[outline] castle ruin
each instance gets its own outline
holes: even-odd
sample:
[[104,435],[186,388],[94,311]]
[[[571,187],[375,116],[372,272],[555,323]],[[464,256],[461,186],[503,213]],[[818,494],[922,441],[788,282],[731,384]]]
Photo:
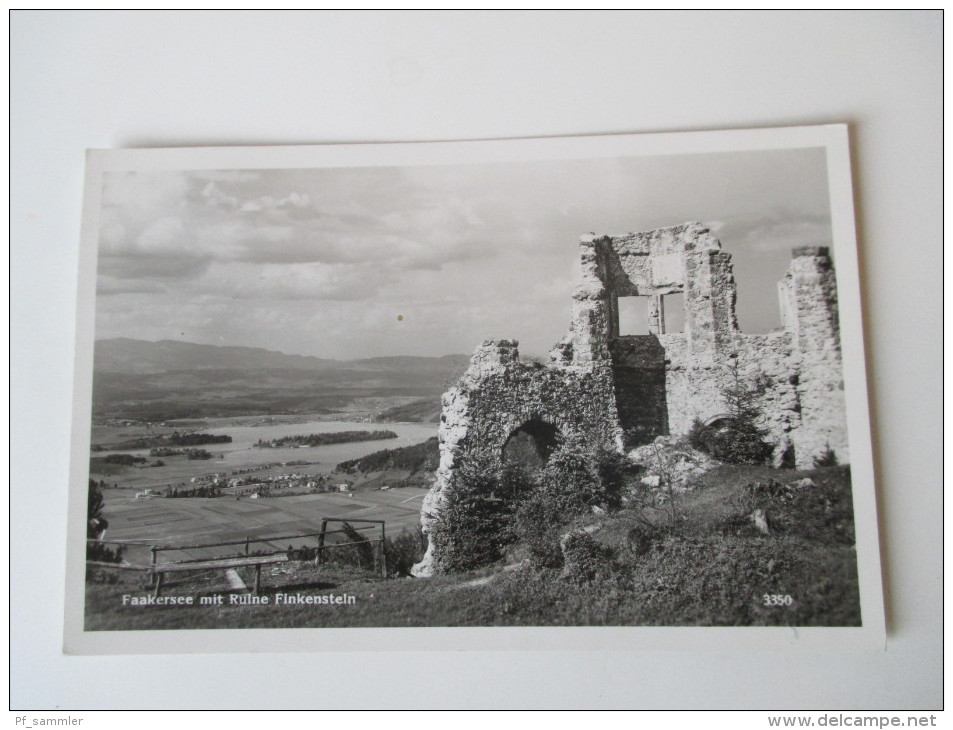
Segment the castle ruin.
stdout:
[[[584,236],[580,241],[581,283],[573,294],[570,332],[552,349],[548,365],[520,361],[516,340],[491,340],[478,345],[462,378],[444,396],[439,434],[440,462],[434,485],[424,501],[421,518],[425,533],[438,517],[454,471],[464,460],[502,461],[504,449],[517,434],[530,438],[543,457],[560,438],[576,438],[617,449],[651,441],[659,435],[687,433],[696,418],[709,425],[727,416],[721,393],[735,372],[763,385],[760,409],[774,449],[774,465],[810,468],[816,458],[832,450],[842,464],[849,461],[846,429],[835,276],[826,247],[795,248],[790,267],[778,285],[782,328],[769,334],[742,334],[735,316],[736,290],[730,255],[702,223],[689,224],[620,236]],[[648,335],[620,335],[620,298],[645,297]],[[683,332],[666,332],[666,297],[683,301]],[[414,574],[427,576],[438,570],[432,544]]]

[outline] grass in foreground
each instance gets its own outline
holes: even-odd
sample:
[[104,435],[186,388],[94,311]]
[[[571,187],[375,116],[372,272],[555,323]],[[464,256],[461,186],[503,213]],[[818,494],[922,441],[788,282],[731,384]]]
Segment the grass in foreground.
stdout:
[[[762,467],[722,467],[701,477],[694,490],[679,498],[680,522],[647,527],[641,515],[628,508],[602,517],[586,515],[574,527],[598,526],[572,562],[560,568],[533,569],[517,545],[508,556],[510,564],[430,579],[379,579],[352,567],[291,563],[263,573],[263,596],[269,599],[268,605],[229,605],[231,595],[222,573],[195,574],[169,586],[166,595],[223,596],[223,605],[123,607],[122,594],[146,595],[149,591],[141,576],[127,574],[90,580],[87,586],[87,630],[226,628],[645,625],[660,626],[853,626],[861,624],[848,467],[836,467],[805,472],[777,471]],[[354,596],[353,604],[275,605],[278,593],[308,596]],[[755,503],[765,508],[772,525],[771,534],[762,535],[747,516]],[[770,486],[772,479],[788,484],[807,475],[815,481],[813,486],[787,490]],[[755,482],[763,487],[744,489]]]

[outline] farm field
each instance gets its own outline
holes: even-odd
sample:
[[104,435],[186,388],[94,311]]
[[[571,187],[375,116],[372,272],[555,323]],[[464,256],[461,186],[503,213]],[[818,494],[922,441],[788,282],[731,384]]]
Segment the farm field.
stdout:
[[[137,499],[131,490],[104,490],[105,512],[109,519],[108,540],[134,540],[145,548],[129,547],[124,556],[130,563],[147,564],[149,560],[149,545],[183,545],[242,540],[247,536],[254,538],[314,532],[319,531],[322,517],[352,518],[385,520],[388,536],[398,536],[404,529],[413,530],[419,522],[421,504],[427,489],[407,487],[385,491],[367,490],[350,493],[326,493],[257,499],[205,498],[167,498]],[[158,554],[160,561],[203,558],[222,553],[223,547],[207,551],[197,550]],[[281,549],[288,546],[284,544],[256,543],[253,550]],[[297,540],[295,546],[314,543],[307,540]]]

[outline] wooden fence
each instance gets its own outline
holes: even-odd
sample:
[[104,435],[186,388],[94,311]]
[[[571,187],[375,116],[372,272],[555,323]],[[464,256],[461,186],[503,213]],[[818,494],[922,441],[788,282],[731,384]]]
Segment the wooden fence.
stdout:
[[[280,563],[298,559],[291,556],[304,552],[315,551],[314,563],[318,564],[326,562],[328,550],[354,545],[369,544],[377,546],[374,552],[375,570],[380,572],[381,579],[387,577],[385,520],[322,518],[320,531],[316,532],[264,537],[247,537],[243,540],[238,540],[190,545],[159,545],[136,541],[118,541],[87,539],[87,543],[129,547],[148,548],[150,553],[149,565],[94,561],[87,560],[87,566],[111,569],[139,571],[148,573],[154,585],[156,597],[160,593],[164,575],[168,573],[222,569],[226,570],[241,567],[254,567],[256,571],[254,593],[259,593],[261,569],[263,565]],[[203,550],[243,545],[243,551],[236,554],[176,561],[158,562],[160,553],[190,550]],[[318,545],[314,548],[293,549],[251,553],[251,545],[258,543],[271,543],[317,537]],[[375,531],[379,529],[379,536],[346,542],[327,543],[327,536],[357,532]],[[349,529],[327,530],[329,523],[348,523]],[[349,523],[360,523],[367,526],[353,527]]]

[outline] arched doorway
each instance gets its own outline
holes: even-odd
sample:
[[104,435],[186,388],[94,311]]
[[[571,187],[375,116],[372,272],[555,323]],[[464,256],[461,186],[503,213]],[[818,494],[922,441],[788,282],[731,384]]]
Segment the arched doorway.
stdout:
[[525,422],[511,433],[504,444],[502,451],[502,458],[504,463],[515,464],[534,469],[543,467],[556,447],[559,439],[559,430],[553,425],[536,417]]

